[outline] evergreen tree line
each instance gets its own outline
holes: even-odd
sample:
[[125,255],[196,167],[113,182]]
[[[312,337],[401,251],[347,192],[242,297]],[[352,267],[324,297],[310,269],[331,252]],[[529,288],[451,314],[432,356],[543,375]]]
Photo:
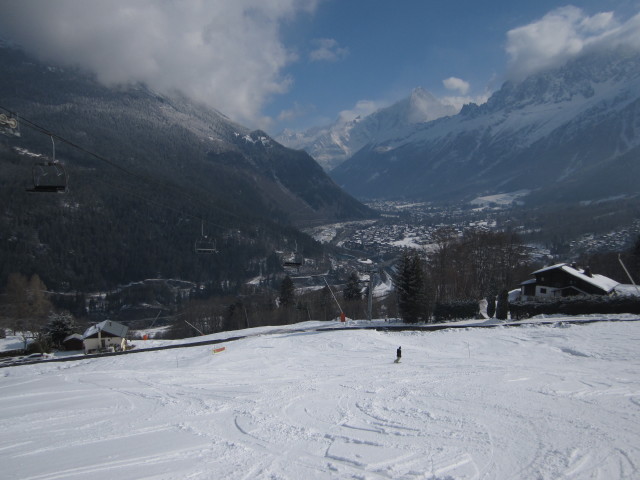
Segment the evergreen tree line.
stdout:
[[[0,53],[4,76],[0,86],[0,104],[21,114],[21,137],[0,137],[0,271],[0,285],[13,273],[38,274],[54,291],[84,291],[109,290],[121,285],[149,278],[177,278],[232,287],[219,288],[219,295],[230,294],[242,280],[266,271],[261,262],[286,238],[296,241],[306,256],[315,256],[322,248],[291,225],[305,222],[300,210],[317,222],[371,214],[368,209],[341,191],[308,155],[272,143],[268,146],[244,140],[246,129],[229,121],[218,112],[191,104],[179,95],[166,99],[141,86],[111,90],[97,83],[94,78],[74,69],[51,69],[17,49],[3,48]],[[32,184],[32,166],[52,158],[52,138],[30,125],[29,120],[82,148],[55,139],[56,158],[68,173],[68,194],[26,194]],[[194,243],[201,235],[202,225],[208,237],[214,239],[222,256],[199,256],[194,254]],[[283,185],[294,195],[282,193]]]
[[[153,185],[131,185],[127,179],[109,175],[106,182],[98,181],[87,172],[74,176],[74,187],[65,195],[28,194],[18,178],[5,179],[0,188],[0,203],[5,207],[0,222],[0,284],[4,285],[11,273],[38,274],[53,290],[65,292],[77,290],[86,293],[99,290],[110,290],[120,285],[149,278],[176,278],[219,285],[219,294],[229,293],[250,276],[274,274],[282,270],[280,265],[265,260],[288,239],[308,256],[318,255],[322,250],[321,245],[291,227],[267,220],[254,217],[236,206],[242,222],[228,210],[217,210],[224,202],[214,204],[208,193],[201,196],[183,195],[173,189],[158,192]],[[200,255],[195,252],[194,243],[201,238],[203,228],[208,237],[215,241],[219,255]],[[23,179],[30,175],[28,167],[22,170]],[[259,203],[252,210],[262,215]],[[201,203],[211,201],[208,207]]]
[[327,287],[311,292],[297,293],[293,280],[288,276],[284,276],[276,288],[261,288],[251,291],[245,291],[233,296],[223,296],[217,295],[204,298],[192,298],[184,302],[171,324],[162,336],[166,338],[181,338],[263,326],[286,325],[311,320],[331,320],[337,318],[339,312],[331,293]]
[[[0,315],[3,327],[21,335],[26,345],[29,340],[34,350],[43,351],[62,347],[61,341],[70,333],[82,333],[88,324],[87,319],[101,320],[91,315],[100,312],[110,319],[136,304],[147,304],[162,312],[162,320],[156,324],[169,326],[163,335],[169,338],[180,338],[259,326],[292,324],[308,320],[335,320],[342,313],[351,318],[366,318],[368,277],[351,271],[341,287],[325,287],[310,292],[296,287],[293,277],[280,274],[269,283],[256,286],[241,285],[232,295],[222,295],[213,285],[202,284],[189,286],[187,282],[157,280],[140,283],[88,300],[84,294],[53,294],[37,274],[28,277],[17,272],[10,275],[0,303]],[[373,318],[400,317],[407,322],[434,322],[473,317],[478,311],[478,300],[488,298],[488,314],[505,320],[510,313],[515,320],[538,314],[633,313],[639,309],[636,298],[579,297],[542,302],[521,302],[509,305],[507,291],[528,277],[533,268],[516,236],[505,233],[468,232],[461,236],[443,230],[439,236],[439,241],[429,253],[407,250],[398,261],[395,280],[396,290],[385,299],[373,303]],[[637,278],[640,273],[640,237],[624,257],[632,276]],[[610,253],[589,258],[598,262],[614,261]]]

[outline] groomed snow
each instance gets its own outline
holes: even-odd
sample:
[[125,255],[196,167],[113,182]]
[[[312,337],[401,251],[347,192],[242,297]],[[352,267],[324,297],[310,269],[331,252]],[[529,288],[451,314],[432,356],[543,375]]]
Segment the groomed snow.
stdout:
[[[267,333],[224,344],[226,351],[213,355],[212,349],[221,345],[165,350],[60,363],[45,363],[0,369],[0,432],[0,462],[3,479],[39,480],[68,479],[486,479],[640,479],[640,321],[568,325],[526,325],[521,327],[471,328],[425,332],[379,332],[374,330],[296,331],[266,328],[251,333]],[[402,363],[393,364],[397,346],[402,345]]]

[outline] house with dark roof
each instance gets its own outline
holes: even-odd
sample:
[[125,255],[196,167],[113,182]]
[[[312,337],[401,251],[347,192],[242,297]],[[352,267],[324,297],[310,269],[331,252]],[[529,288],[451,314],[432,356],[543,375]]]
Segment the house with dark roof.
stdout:
[[83,336],[79,334],[71,334],[64,338],[62,344],[65,350],[70,351],[83,350],[84,348]]
[[582,295],[612,295],[619,283],[614,280],[599,274],[593,274],[588,267],[581,269],[574,265],[563,263],[542,268],[531,273],[535,277],[520,284],[522,300],[530,300],[544,298],[552,298]]
[[84,349],[85,353],[90,353],[103,350],[116,349],[121,348],[122,342],[126,337],[129,327],[114,321],[106,320],[88,328],[83,335]]

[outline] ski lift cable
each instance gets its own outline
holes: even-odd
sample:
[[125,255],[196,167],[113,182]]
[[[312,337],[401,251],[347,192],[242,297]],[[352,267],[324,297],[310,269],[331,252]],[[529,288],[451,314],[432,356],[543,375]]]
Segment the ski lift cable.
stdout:
[[[147,183],[158,183],[153,180],[122,166],[111,160],[59,135],[46,128],[41,126],[30,120],[21,116],[19,120],[29,128],[50,137],[53,143],[55,139],[103,162],[130,176]],[[152,201],[140,195],[136,195],[129,192],[132,195],[151,204],[165,208],[202,221],[206,221],[209,224],[221,228],[226,228],[221,225],[206,220],[201,216],[188,213],[158,202]],[[242,221],[242,217],[232,212],[214,205],[213,207],[227,215],[232,216]],[[12,111],[0,105],[0,109],[12,114]],[[191,196],[187,196],[189,200],[194,201]],[[186,192],[182,191],[180,193],[184,196]],[[206,206],[208,209],[212,206]]]
[[[124,173],[145,183],[153,183],[158,184],[159,182],[124,167],[104,156],[96,153],[74,142],[69,140],[42,126],[24,117],[20,116],[20,121],[29,128],[50,137],[53,144],[55,139],[112,167]],[[141,195],[122,189],[121,186],[114,186],[122,191],[147,203],[148,204],[172,211],[186,217],[197,219],[210,225],[224,230],[228,227],[205,219],[202,215],[193,214],[160,202],[154,201]],[[197,201],[189,195],[186,195],[184,191],[180,190],[179,194],[206,209],[214,209],[226,215],[233,217],[247,226],[252,227],[254,226],[243,217],[227,209],[214,205],[207,205],[201,201]],[[15,113],[0,104],[0,109],[12,115]],[[168,183],[167,185],[174,187],[176,186]]]
[[[53,144],[53,160],[55,163],[55,146],[54,139],[55,139],[70,146],[115,168],[130,176],[147,183],[159,183],[151,179],[124,167],[103,156],[85,148],[80,145],[61,136],[44,127],[43,127],[28,119],[21,116],[20,121],[28,127],[38,132],[46,135],[50,137]],[[14,113],[5,107],[0,106],[1,109],[9,113]],[[233,216],[239,217],[231,212],[224,212]],[[188,196],[189,200],[194,201],[192,197]],[[180,194],[185,195],[185,191],[181,191]],[[193,215],[191,216],[199,218],[198,216]]]
[[227,228],[217,223],[203,219],[202,216],[191,213],[183,209],[177,208],[168,204],[153,200],[140,194],[140,193],[116,184],[110,183],[107,179],[100,177],[96,177],[95,180],[111,188],[131,197],[141,201],[153,207],[158,207],[175,213],[183,217],[188,217],[195,220],[199,220],[206,223],[207,225],[211,225],[221,229]]
[[[143,181],[148,182],[158,183],[158,182],[126,168],[101,155],[91,151],[72,141],[68,140],[46,128],[41,126],[30,120],[21,116],[20,119],[26,126],[32,129],[48,136],[53,140],[54,138],[62,142],[115,168],[131,176]],[[206,208],[214,208],[247,224],[247,225],[253,225],[243,220],[243,217],[226,209],[213,205],[206,205]],[[201,216],[186,213],[184,214],[194,218],[204,220]],[[10,114],[14,114],[14,112],[0,105],[0,110],[3,110]],[[226,228],[208,221],[206,222],[221,228]],[[192,197],[188,196],[191,201],[195,201]],[[185,195],[185,191],[181,191],[181,195]]]
[[[20,118],[21,123],[38,132],[46,135],[53,139],[55,139],[72,147],[105,163],[131,176],[137,177],[140,180],[148,180],[138,174],[114,162],[103,156],[89,150],[55,133],[50,130],[35,123],[22,116]],[[0,105],[0,109],[1,109],[7,112],[12,113],[11,111]]]

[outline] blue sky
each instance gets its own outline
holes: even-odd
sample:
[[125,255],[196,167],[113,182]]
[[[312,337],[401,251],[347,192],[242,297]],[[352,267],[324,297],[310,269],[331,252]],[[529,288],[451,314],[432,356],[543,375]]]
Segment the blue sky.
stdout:
[[[366,101],[363,108],[389,104],[409,95],[413,88],[421,86],[438,97],[456,96],[480,101],[502,84],[506,77],[509,57],[505,51],[508,31],[538,21],[551,11],[570,3],[547,0],[528,1],[498,0],[485,1],[409,0],[332,0],[320,4],[314,14],[304,16],[283,31],[286,44],[297,45],[300,58],[285,70],[292,78],[292,83],[287,93],[277,96],[266,106],[265,113],[277,120],[283,111],[293,110],[291,117],[275,122],[278,127],[298,128],[333,122],[340,111],[353,110],[358,103]],[[571,1],[588,16],[607,11],[614,11],[622,20],[639,11],[639,2],[601,1]],[[331,39],[337,55],[321,60],[312,60],[309,55],[317,45],[316,39]],[[468,84],[468,91],[447,89],[442,81],[452,77],[462,80]]]
[[443,100],[458,106],[468,101],[482,102],[509,76],[521,75],[559,62],[602,40],[633,37],[640,49],[640,0],[544,0],[528,1],[504,0],[109,0],[21,0],[17,2],[0,2],[0,37],[14,41],[45,62],[77,66],[94,73],[98,80],[110,86],[142,81],[161,93],[179,90],[195,100],[214,107],[241,124],[276,134],[285,128],[296,130],[331,123],[337,118],[365,114],[409,95],[413,88],[421,86]]

